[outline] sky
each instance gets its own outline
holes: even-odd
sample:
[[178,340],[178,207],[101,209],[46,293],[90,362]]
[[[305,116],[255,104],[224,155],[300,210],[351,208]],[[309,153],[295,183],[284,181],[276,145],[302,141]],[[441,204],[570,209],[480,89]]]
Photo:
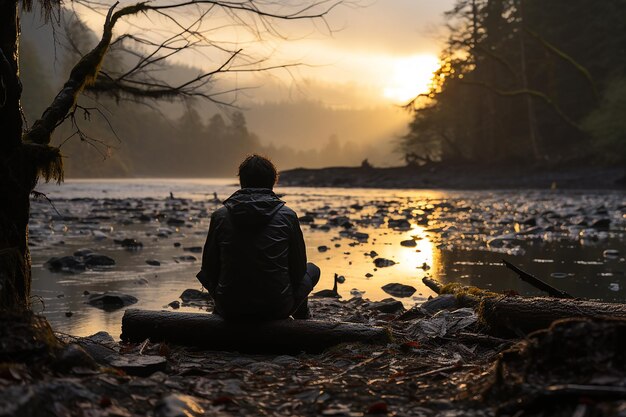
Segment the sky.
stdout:
[[[211,36],[236,43],[254,56],[269,57],[268,63],[297,63],[304,64],[286,71],[274,71],[270,73],[237,75],[228,79],[227,83],[237,82],[237,86],[250,86],[255,88],[243,94],[244,101],[274,101],[289,98],[304,98],[338,107],[368,106],[384,104],[401,104],[427,89],[431,74],[437,67],[437,56],[445,38],[443,13],[452,6],[454,0],[359,0],[358,7],[347,4],[334,8],[327,18],[325,24],[319,21],[298,21],[280,22],[275,26],[281,36],[263,36],[264,42],[252,42],[250,35],[232,28],[211,32]],[[184,56],[184,64],[209,69],[220,60],[204,53]],[[83,12],[82,16],[94,30],[101,31],[102,16]],[[152,21],[138,26],[144,27],[167,26],[167,22]]]

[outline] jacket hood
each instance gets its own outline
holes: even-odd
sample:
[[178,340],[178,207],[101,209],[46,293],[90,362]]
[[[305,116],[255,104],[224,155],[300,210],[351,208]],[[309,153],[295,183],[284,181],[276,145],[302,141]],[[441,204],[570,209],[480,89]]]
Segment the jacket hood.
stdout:
[[234,225],[244,227],[257,227],[266,225],[285,203],[284,201],[280,200],[272,190],[260,188],[245,188],[237,191],[223,203],[227,209],[232,219]]

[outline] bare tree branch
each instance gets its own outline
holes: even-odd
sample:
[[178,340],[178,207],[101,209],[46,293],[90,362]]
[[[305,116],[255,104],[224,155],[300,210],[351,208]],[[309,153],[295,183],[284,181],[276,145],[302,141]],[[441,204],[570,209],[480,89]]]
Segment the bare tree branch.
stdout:
[[[245,28],[260,40],[267,34],[277,37],[283,36],[272,21],[277,20],[298,20],[307,19],[320,20],[327,24],[324,17],[345,0],[304,1],[296,6],[273,1],[255,0],[177,0],[167,2],[140,2],[117,10],[117,3],[110,7],[106,14],[102,36],[98,44],[75,64],[65,85],[42,115],[23,136],[23,142],[46,145],[50,143],[51,134],[58,125],[69,117],[73,119],[78,97],[85,89],[98,94],[109,94],[119,99],[123,96],[153,99],[164,99],[198,97],[209,100],[220,105],[231,106],[232,102],[219,98],[234,89],[211,92],[214,77],[219,74],[265,71],[288,68],[297,64],[269,65],[262,66],[264,59],[256,59],[245,54],[240,46],[229,47],[227,42],[211,40],[210,35],[216,28],[205,30],[201,27],[211,12],[220,11],[229,18],[232,26]],[[207,48],[222,53],[221,62],[212,70],[206,71],[184,82],[171,84],[155,76],[157,70],[172,58],[186,51],[197,51]],[[153,40],[145,36],[129,33],[113,38],[114,27],[121,19],[137,15],[146,16],[152,15],[164,18],[176,29],[162,40]],[[118,52],[132,58],[134,62],[125,61],[127,68],[122,70],[101,70],[105,57],[113,48]],[[90,0],[76,0],[77,4],[102,8],[102,3]],[[143,51],[124,44],[131,41],[148,49]],[[186,20],[190,16],[181,14],[189,9],[198,14],[190,21]],[[70,45],[77,51],[77,45]]]

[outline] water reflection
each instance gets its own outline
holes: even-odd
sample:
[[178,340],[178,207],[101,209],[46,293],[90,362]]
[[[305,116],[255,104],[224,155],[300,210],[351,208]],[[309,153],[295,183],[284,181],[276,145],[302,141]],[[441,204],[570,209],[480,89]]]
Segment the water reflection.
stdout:
[[[575,296],[617,301],[626,300],[626,264],[623,251],[626,231],[626,199],[624,193],[551,192],[529,191],[506,192],[333,189],[288,188],[276,190],[301,215],[311,215],[313,222],[302,222],[309,260],[321,266],[322,276],[317,289],[332,288],[334,272],[346,278],[337,291],[346,300],[354,289],[373,301],[391,297],[380,288],[389,283],[409,284],[418,290],[412,296],[399,299],[408,307],[427,299],[433,293],[420,282],[424,276],[496,290],[514,290],[524,294],[539,294],[500,264],[502,257]],[[57,330],[84,336],[103,329],[119,336],[122,311],[108,313],[87,305],[85,292],[118,291],[139,298],[136,308],[163,309],[187,288],[201,289],[195,277],[201,255],[183,249],[204,244],[210,213],[218,206],[213,200],[213,191],[223,200],[237,189],[234,180],[102,180],[98,181],[70,181],[60,187],[49,185],[43,189],[64,217],[59,217],[47,203],[34,201],[30,228],[33,260],[33,294],[43,297],[45,313]],[[89,248],[115,259],[117,265],[107,270],[96,270],[75,274],[50,273],[42,264],[52,256],[70,255],[80,248]],[[113,241],[122,238],[135,238],[143,243],[142,250],[128,251]],[[376,268],[375,258],[385,258],[396,262],[393,266]],[[610,222],[608,228],[591,227],[598,219]],[[606,249],[615,249],[619,255],[609,258],[603,256]],[[149,258],[161,261],[159,268],[145,263]],[[198,261],[181,261],[180,256],[196,256]],[[414,240],[416,246],[402,246],[405,240]],[[181,220],[182,224],[172,224],[171,218]],[[179,199],[168,199],[170,191]],[[186,307],[181,310],[194,311],[198,308]]]

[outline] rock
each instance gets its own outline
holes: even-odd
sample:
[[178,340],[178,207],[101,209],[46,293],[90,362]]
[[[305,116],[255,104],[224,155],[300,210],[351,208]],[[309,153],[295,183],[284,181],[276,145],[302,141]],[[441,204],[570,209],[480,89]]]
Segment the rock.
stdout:
[[87,248],[81,248],[73,253],[74,256],[79,257],[84,257],[96,252],[94,250]]
[[153,266],[159,266],[161,265],[160,261],[153,259],[148,259],[150,260],[146,260],[146,264]]
[[432,315],[442,310],[451,308],[456,307],[457,302],[456,300],[456,296],[452,294],[443,294],[426,301],[420,305],[421,309]]
[[598,230],[608,230],[612,221],[608,218],[601,218],[603,219],[598,219],[592,222],[591,227],[592,228]]
[[603,252],[603,255],[605,258],[614,259],[618,258],[620,256],[620,252],[618,250],[614,249],[608,249]]
[[337,282],[341,284],[345,283],[345,279],[346,280],[344,276],[342,275],[338,275],[336,279]]
[[143,243],[140,242],[135,239],[129,238],[125,238],[127,239],[119,240],[114,240],[115,243],[118,244],[127,249],[134,250],[139,249],[143,247]]
[[373,277],[373,274],[372,274],[368,272],[368,273],[365,274],[365,277],[369,278]]
[[173,244],[175,248],[176,246],[177,248],[181,246],[181,243],[180,242],[176,242]]
[[76,273],[83,272],[86,268],[84,263],[81,260],[74,256],[65,256],[63,257],[54,257],[49,259],[45,264],[48,269],[53,272],[67,272]]
[[407,239],[409,240],[404,240],[400,242],[401,246],[408,247],[416,247],[417,245],[416,241],[413,239]]
[[166,223],[171,226],[181,226],[185,224],[185,220],[176,218],[169,218]]
[[84,338],[83,339],[91,341],[91,342],[96,343],[110,347],[114,346],[116,343],[114,338],[107,332],[103,331],[100,331]]
[[120,355],[109,363],[111,366],[122,370],[129,375],[145,377],[160,371],[165,371],[167,363],[166,358],[160,356],[150,355],[127,354],[125,355]]
[[93,335],[77,339],[77,343],[99,364],[108,366],[110,361],[117,357],[117,352],[115,349],[118,345],[109,333],[102,331]]
[[65,346],[57,355],[56,360],[54,363],[54,368],[62,372],[67,372],[75,368],[81,368],[94,369],[98,366],[95,361],[89,353],[78,344],[74,343]]
[[103,293],[96,293],[90,294],[87,303],[95,307],[100,308],[107,311],[110,311],[125,307],[136,303],[138,299],[130,295],[120,293],[116,292],[107,292]]
[[411,226],[409,221],[405,219],[389,219],[388,222],[388,227],[395,229],[402,230],[406,230],[410,229]]
[[91,267],[112,266],[116,264],[114,259],[108,256],[96,253],[92,253],[85,256],[84,260],[86,267]]
[[404,306],[400,301],[390,298],[375,302],[371,302],[366,308],[372,310],[378,311],[384,313],[392,314],[397,313],[404,310]]
[[204,409],[198,404],[198,400],[194,397],[180,394],[171,394],[161,399],[157,404],[155,408],[155,417],[197,417],[204,415]]
[[560,279],[565,278],[569,275],[568,274],[563,272],[554,272],[549,275],[553,278],[557,278]]
[[209,293],[201,291],[194,289],[185,289],[180,296],[181,300],[185,303],[197,301],[204,301],[208,302],[213,301]]
[[201,246],[194,246],[190,247],[183,247],[183,250],[186,251],[194,253],[202,253],[203,249]]
[[312,215],[307,214],[299,217],[299,221],[302,223],[313,223],[315,219],[314,218]]
[[173,258],[176,260],[186,262],[193,262],[197,261],[197,258],[195,256],[191,255],[184,255]]
[[355,288],[354,288],[350,290],[350,295],[356,298],[361,298],[366,291],[362,291]]
[[173,309],[179,309],[180,307],[180,302],[176,300],[171,302],[167,305],[169,306]]
[[391,283],[383,286],[382,289],[387,293],[393,296],[401,298],[408,297],[412,295],[416,292],[416,288],[407,285],[396,283]]
[[395,265],[396,263],[395,261],[383,258],[377,258],[374,260],[374,264],[375,264],[377,268],[387,267]]
[[328,251],[330,247],[323,245],[317,248],[319,252],[323,253],[324,252]]

